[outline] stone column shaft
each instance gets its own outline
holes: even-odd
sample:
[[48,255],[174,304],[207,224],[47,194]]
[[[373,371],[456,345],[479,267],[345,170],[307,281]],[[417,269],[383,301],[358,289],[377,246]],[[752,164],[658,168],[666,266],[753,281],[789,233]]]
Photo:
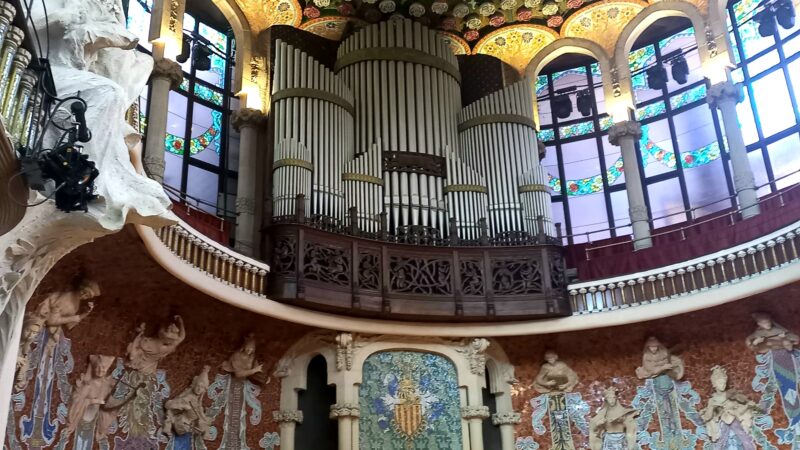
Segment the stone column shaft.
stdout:
[[638,167],[638,159],[635,148],[635,143],[641,136],[641,127],[639,123],[634,121],[625,121],[613,125],[609,130],[608,134],[610,143],[620,147],[624,165],[626,191],[629,204],[629,215],[632,225],[634,250],[652,247],[652,241],[650,235],[650,226],[644,194],[643,185]]
[[498,426],[500,430],[501,438],[501,446],[502,450],[515,450],[515,426],[520,423],[521,419],[520,413],[511,411],[510,412],[498,413],[492,415],[492,421],[493,425]]
[[[151,79],[151,92],[148,98],[149,110],[147,120],[146,138],[144,162],[145,170],[149,177],[163,185],[165,163],[165,145],[168,109],[169,93],[171,89],[176,89],[183,80],[183,73],[181,68],[176,62],[166,59],[159,59],[155,61]],[[183,151],[188,151],[185,147]]]
[[746,147],[738,119],[736,104],[744,100],[744,93],[741,85],[735,85],[729,81],[711,86],[708,91],[707,100],[711,108],[719,108],[722,115],[728,147],[728,151],[733,171],[734,183],[738,204],[743,219],[758,215],[760,211],[754,177],[747,153]]
[[279,423],[280,433],[280,448],[283,450],[294,450],[295,446],[295,437],[296,423],[303,423],[303,415],[302,411],[296,410],[281,410],[273,412],[273,420]]
[[260,110],[244,108],[235,112],[232,119],[232,124],[240,133],[239,161],[238,174],[236,208],[237,215],[236,238],[235,250],[249,256],[254,256],[257,239],[257,233],[255,221],[255,209],[257,194],[257,165],[258,135],[260,126],[264,123],[265,117]]
[[462,418],[468,421],[469,446],[469,450],[483,450],[483,442],[482,421],[490,416],[488,407],[481,405],[477,406],[472,406],[462,407]]

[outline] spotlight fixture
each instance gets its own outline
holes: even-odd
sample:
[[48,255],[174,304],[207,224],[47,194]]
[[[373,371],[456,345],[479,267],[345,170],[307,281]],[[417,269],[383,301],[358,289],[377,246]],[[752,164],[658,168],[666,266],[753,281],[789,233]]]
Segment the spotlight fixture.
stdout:
[[671,69],[672,79],[681,85],[686,84],[688,80],[689,68],[688,64],[683,54],[678,54],[677,56],[671,59]]
[[577,108],[584,117],[591,115],[593,110],[592,100],[591,95],[588,89],[578,92],[576,99]]
[[796,12],[793,4],[791,0],[779,0],[775,5],[776,16],[777,20],[781,27],[787,30],[792,29],[795,24]]
[[198,41],[194,43],[192,55],[193,65],[196,71],[208,71],[211,67],[211,56],[212,52],[205,44]]
[[775,19],[775,15],[771,8],[768,5],[767,7],[755,15],[754,19],[758,25],[758,32],[761,37],[770,37],[774,35],[777,27]]
[[659,64],[650,68],[646,70],[647,79],[647,83],[649,88],[655,90],[662,90],[666,87],[667,81],[667,71],[663,66]]
[[189,59],[191,47],[191,38],[187,35],[183,35],[181,53],[176,56],[176,62],[183,64]]
[[551,98],[551,107],[553,112],[557,118],[562,119],[566,119],[572,114],[573,108],[569,95],[562,94],[560,95],[556,95]]

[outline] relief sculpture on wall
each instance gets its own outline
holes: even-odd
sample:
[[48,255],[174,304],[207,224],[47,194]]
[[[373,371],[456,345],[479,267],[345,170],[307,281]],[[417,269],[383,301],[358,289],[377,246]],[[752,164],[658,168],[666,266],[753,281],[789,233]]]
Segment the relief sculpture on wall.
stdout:
[[69,402],[66,431],[62,437],[62,442],[66,443],[66,439],[70,436],[74,436],[74,449],[79,450],[91,450],[94,446],[94,442],[107,444],[107,433],[115,418],[117,411],[107,406],[108,399],[114,388],[116,382],[110,372],[115,360],[114,356],[92,355],[89,358],[89,365],[84,373],[78,380]]
[[[788,427],[773,430],[780,444],[790,445],[793,450],[800,449],[800,404],[798,380],[798,368],[800,361],[795,347],[800,341],[800,336],[773,322],[769,314],[757,313],[752,315],[758,328],[746,338],[746,345],[756,353],[757,364],[752,385],[755,391],[761,393],[759,405],[764,411],[769,423],[759,422],[761,430],[770,428],[773,424],[769,415],[776,402],[776,392],[780,397]],[[760,443],[766,448],[767,444]]]
[[533,388],[541,394],[531,400],[533,428],[536,435],[543,435],[548,432],[544,424],[544,417],[548,415],[550,427],[549,431],[553,450],[575,450],[575,445],[571,429],[573,424],[578,428],[583,436],[589,435],[589,427],[586,416],[589,412],[589,407],[579,392],[572,392],[579,381],[576,373],[565,363],[559,360],[557,353],[553,351],[546,351],[544,357],[545,361],[542,365],[534,381]]
[[728,387],[728,376],[724,367],[716,366],[712,370],[711,379],[714,391],[706,406],[701,413],[706,425],[707,434],[715,450],[726,450],[732,448],[747,450],[756,450],[753,433],[761,434],[754,424],[755,416],[763,413],[759,406],[738,390]]
[[203,403],[209,384],[209,366],[204,366],[200,374],[194,377],[190,386],[177,396],[165,402],[166,417],[162,431],[170,439],[166,450],[182,450],[205,449],[202,440],[211,440],[214,436],[210,429],[211,419],[206,415]]
[[[68,377],[72,371],[73,363],[70,340],[64,335],[65,331],[74,328],[92,311],[94,305],[89,300],[100,295],[99,285],[93,281],[83,280],[77,289],[53,293],[48,296],[25,316],[15,379],[15,388],[18,392],[17,401],[21,407],[24,402],[24,391],[30,381],[35,378],[34,391],[30,414],[22,417],[19,425],[21,441],[35,447],[42,447],[50,445],[54,442],[59,426],[65,422],[64,417],[52,415],[52,407],[55,400],[57,410],[66,408],[65,401],[69,396],[71,388]],[[53,395],[58,392],[58,399]]]
[[604,404],[590,421],[589,426],[590,431],[589,442],[591,450],[637,450],[636,439],[637,432],[636,423],[636,418],[640,413],[634,409],[625,407],[620,404],[617,395],[617,391],[613,386],[603,392]]
[[[637,377],[644,380],[645,384],[638,387],[632,406],[641,412],[637,420],[638,436],[638,445],[655,450],[682,449],[695,448],[697,442],[705,440],[704,423],[696,408],[701,398],[688,381],[682,381],[684,370],[683,360],[673,353],[656,338],[651,336],[646,341],[643,352],[642,365],[635,370]],[[682,425],[682,417],[695,426],[695,430],[685,430]],[[652,432],[648,431],[654,418],[660,429]]]

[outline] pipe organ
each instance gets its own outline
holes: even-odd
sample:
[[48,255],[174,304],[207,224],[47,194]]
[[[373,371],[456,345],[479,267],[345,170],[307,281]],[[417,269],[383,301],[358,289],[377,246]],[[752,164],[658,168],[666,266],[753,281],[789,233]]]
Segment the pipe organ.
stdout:
[[408,19],[378,23],[358,30],[339,44],[336,60],[329,68],[308,54],[279,39],[275,42],[273,62],[272,105],[274,144],[272,195],[275,222],[293,215],[297,207],[294,200],[302,193],[305,213],[314,220],[346,226],[372,236],[379,232],[395,235],[423,234],[436,238],[450,238],[450,242],[469,241],[484,243],[511,233],[544,234],[553,236],[546,171],[539,165],[537,139],[532,116],[532,95],[529,80],[523,79],[486,96],[464,108],[461,102],[461,76],[457,59],[436,32]]

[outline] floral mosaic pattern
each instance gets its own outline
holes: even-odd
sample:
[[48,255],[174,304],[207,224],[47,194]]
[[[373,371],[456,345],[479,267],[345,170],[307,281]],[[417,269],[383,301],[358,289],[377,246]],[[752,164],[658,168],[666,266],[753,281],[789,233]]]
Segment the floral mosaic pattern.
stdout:
[[[462,440],[459,393],[455,368],[452,363],[443,357],[435,354],[405,351],[377,352],[367,358],[363,367],[363,382],[359,391],[361,412],[360,427],[361,450],[456,450],[461,448]],[[415,421],[414,414],[408,414],[409,408],[417,408],[419,419]]]
[[[221,127],[222,113],[219,111],[211,111],[212,119],[212,126],[199,136],[190,140],[190,154],[195,155],[206,149],[214,143],[213,151],[219,154],[220,148],[219,144],[221,132]],[[185,139],[181,137],[168,133],[165,142],[165,149],[169,152],[178,155],[183,155],[185,150]]]
[[494,56],[509,64],[522,73],[534,55],[557,38],[557,34],[547,28],[535,25],[521,24],[502,28],[487,35],[474,46],[473,54],[484,54]]
[[790,352],[783,350],[773,350],[768,352],[755,355],[757,364],[752,382],[752,387],[754,391],[761,394],[759,405],[765,414],[756,417],[752,431],[758,445],[765,450],[772,450],[777,449],[767,439],[765,432],[773,427],[773,420],[771,413],[777,402],[775,398],[780,397],[783,411],[789,424],[787,428],[774,429],[774,433],[778,438],[778,443],[794,450],[800,449],[800,410],[797,397],[798,385],[797,367],[800,367],[800,358],[797,351]]
[[194,86],[194,94],[198,97],[202,99],[210,102],[218,106],[222,106],[223,101],[223,97],[222,93],[209,88],[201,84],[197,83]]
[[[591,411],[588,403],[584,401],[580,393],[552,393],[540,395],[530,400],[532,408],[532,424],[534,433],[540,436],[547,433],[548,429],[544,421],[545,416],[549,418],[549,433],[552,438],[552,450],[571,450],[575,448],[572,435],[572,424],[576,427],[583,436],[588,436],[589,430],[587,415]],[[529,438],[533,446],[528,445],[528,448],[537,449],[538,444]],[[517,441],[518,449],[521,442]]]

